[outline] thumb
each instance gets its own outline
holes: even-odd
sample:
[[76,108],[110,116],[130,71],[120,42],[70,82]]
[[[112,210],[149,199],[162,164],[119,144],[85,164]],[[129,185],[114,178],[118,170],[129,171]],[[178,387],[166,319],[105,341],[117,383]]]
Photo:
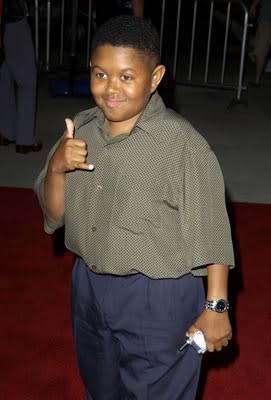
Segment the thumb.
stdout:
[[65,121],[66,125],[66,129],[65,136],[67,138],[73,139],[74,137],[74,125],[72,120],[68,118],[66,118]]

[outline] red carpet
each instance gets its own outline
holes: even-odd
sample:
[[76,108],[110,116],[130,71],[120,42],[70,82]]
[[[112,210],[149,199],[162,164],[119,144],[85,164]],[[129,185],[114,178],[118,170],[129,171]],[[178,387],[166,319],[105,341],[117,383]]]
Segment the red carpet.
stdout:
[[[41,213],[34,193],[28,189],[0,188],[1,259],[0,264],[1,277],[0,298],[1,325],[0,336],[0,400],[84,400],[84,393],[78,372],[74,355],[70,325],[69,293],[71,268],[73,257],[70,253],[54,252],[58,247],[55,241],[43,232]],[[271,310],[269,293],[271,292],[271,263],[270,259],[271,237],[271,205],[241,204],[234,204],[230,210],[238,258],[239,268],[231,273],[231,296],[236,308],[232,316],[235,330],[235,338],[230,347],[219,354],[210,354],[205,356],[199,400],[264,400],[270,398],[271,380],[269,376],[269,358],[271,354]]]

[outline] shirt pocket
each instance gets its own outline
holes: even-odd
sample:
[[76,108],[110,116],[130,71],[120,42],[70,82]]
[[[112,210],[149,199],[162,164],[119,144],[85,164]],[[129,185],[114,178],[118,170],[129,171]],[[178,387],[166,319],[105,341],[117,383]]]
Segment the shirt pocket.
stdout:
[[122,194],[122,196],[116,199],[115,204],[113,208],[112,219],[112,224],[120,228],[139,234],[147,232],[152,229],[160,226],[160,216],[156,206],[155,205],[155,201],[150,194],[139,190],[129,190],[131,191]]

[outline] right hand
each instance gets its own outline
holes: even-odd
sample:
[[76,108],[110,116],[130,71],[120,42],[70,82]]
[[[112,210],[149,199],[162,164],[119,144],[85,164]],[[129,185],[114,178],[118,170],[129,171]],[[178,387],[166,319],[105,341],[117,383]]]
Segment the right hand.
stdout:
[[62,138],[57,148],[50,161],[50,168],[52,172],[62,174],[66,172],[78,169],[91,171],[94,170],[94,164],[86,164],[87,154],[87,146],[86,142],[82,139],[74,139],[74,125],[71,119],[66,118],[65,121],[66,125],[66,129]]

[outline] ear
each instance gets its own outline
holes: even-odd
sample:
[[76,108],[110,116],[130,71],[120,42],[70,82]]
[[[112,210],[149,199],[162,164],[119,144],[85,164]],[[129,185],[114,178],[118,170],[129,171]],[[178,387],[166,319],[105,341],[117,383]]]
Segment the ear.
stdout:
[[151,91],[152,94],[155,90],[156,90],[162,79],[165,73],[166,69],[167,68],[163,65],[160,65],[156,66],[152,73]]

